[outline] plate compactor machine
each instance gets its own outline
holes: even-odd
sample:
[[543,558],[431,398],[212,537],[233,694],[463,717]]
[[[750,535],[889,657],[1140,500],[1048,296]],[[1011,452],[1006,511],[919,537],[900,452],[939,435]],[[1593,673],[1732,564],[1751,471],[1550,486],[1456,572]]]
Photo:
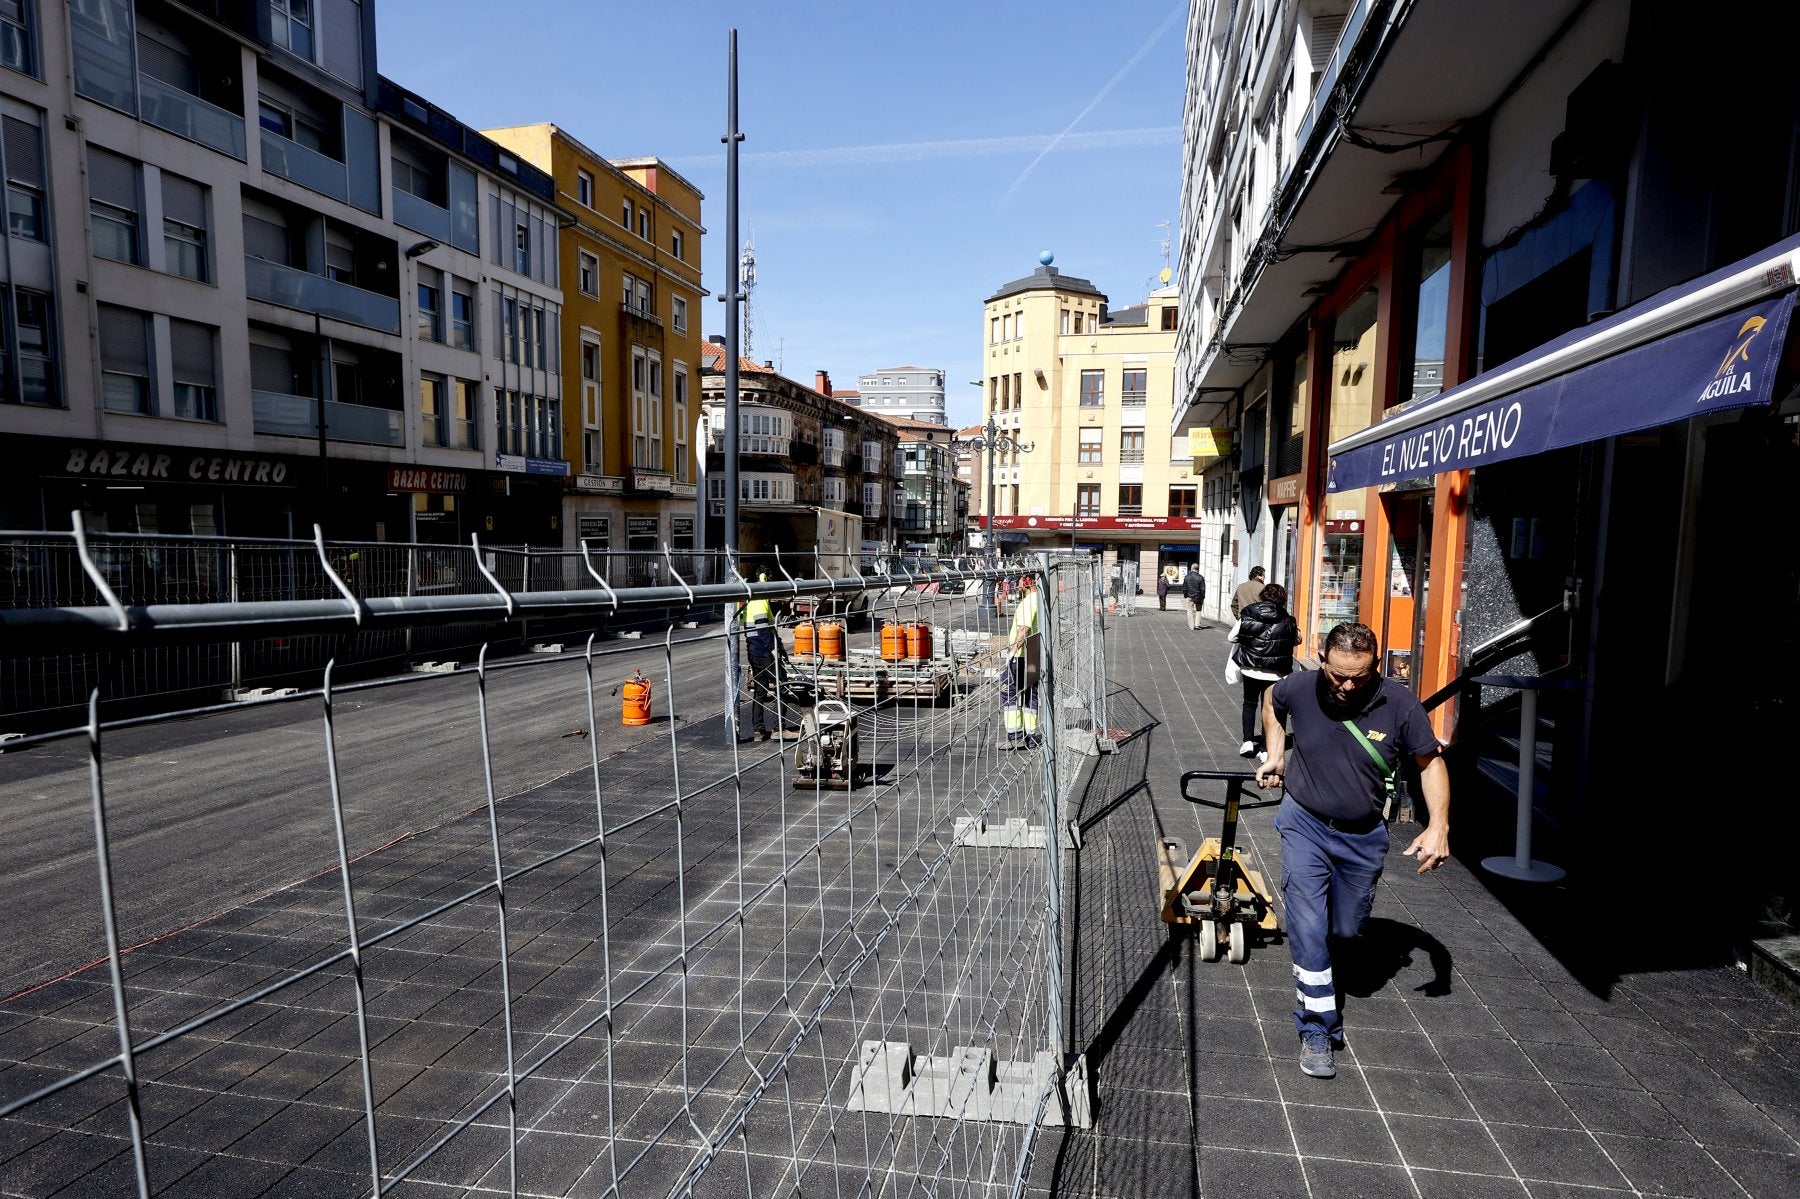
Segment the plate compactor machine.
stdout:
[[858,743],[857,718],[851,706],[843,701],[827,699],[819,701],[803,719],[798,741],[794,753],[794,787],[848,790],[856,785],[858,765]]
[[[1170,925],[1172,934],[1182,926],[1198,926],[1200,959],[1214,962],[1223,951],[1231,963],[1246,962],[1253,939],[1279,939],[1279,924],[1273,908],[1273,896],[1262,875],[1236,848],[1239,808],[1275,806],[1279,798],[1240,804],[1241,792],[1256,785],[1254,773],[1219,771],[1189,771],[1181,776],[1181,793],[1187,801],[1224,810],[1224,821],[1220,837],[1206,838],[1190,859],[1182,840],[1165,836],[1159,843],[1162,900],[1161,920]],[[1226,781],[1226,798],[1221,801],[1197,794],[1195,784],[1209,781]]]

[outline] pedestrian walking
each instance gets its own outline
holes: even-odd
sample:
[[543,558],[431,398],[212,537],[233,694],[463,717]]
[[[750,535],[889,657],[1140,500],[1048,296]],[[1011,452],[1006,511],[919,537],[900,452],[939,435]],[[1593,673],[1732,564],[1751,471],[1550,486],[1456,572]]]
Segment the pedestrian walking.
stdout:
[[1172,568],[1165,567],[1163,571],[1159,573],[1156,586],[1159,607],[1159,611],[1167,611],[1167,598],[1170,588],[1170,577]]
[[1039,740],[1038,687],[1037,677],[1041,644],[1041,603],[1035,575],[1028,573],[1021,577],[1019,600],[1013,616],[1009,638],[1009,653],[1003,681],[1002,711],[1005,739],[1004,749],[1015,750],[1036,746]]
[[1240,616],[1242,608],[1259,601],[1264,587],[1265,572],[1263,566],[1258,565],[1252,567],[1245,582],[1237,587],[1230,605],[1231,613],[1234,619]]
[[[1265,691],[1262,713],[1269,757],[1255,772],[1259,787],[1284,789],[1274,824],[1280,836],[1286,930],[1296,984],[1295,1026],[1301,1041],[1301,1071],[1321,1079],[1335,1076],[1333,1051],[1343,1046],[1343,1030],[1334,983],[1331,938],[1355,938],[1369,914],[1390,841],[1382,812],[1397,770],[1408,754],[1419,767],[1430,822],[1403,853],[1417,859],[1419,874],[1440,868],[1449,856],[1449,779],[1438,741],[1416,696],[1405,686],[1378,673],[1379,645],[1372,631],[1362,624],[1340,623],[1326,635],[1321,670],[1291,674]],[[1291,736],[1283,722],[1292,719]]]
[[1206,584],[1204,577],[1196,565],[1189,568],[1182,584],[1182,591],[1186,606],[1188,626],[1190,630],[1198,630],[1203,627],[1201,610],[1205,600]]
[[1272,685],[1292,672],[1294,647],[1301,639],[1295,618],[1286,611],[1287,593],[1279,584],[1269,584],[1261,589],[1258,600],[1245,606],[1228,634],[1228,641],[1232,644],[1231,659],[1240,669],[1242,692],[1241,720],[1243,741],[1238,750],[1240,756],[1248,758],[1265,749],[1264,738],[1257,736],[1256,725],[1261,712],[1263,695]]
[[1136,600],[1138,594],[1139,570],[1137,563],[1129,560],[1122,567],[1122,604],[1126,617],[1135,616]]

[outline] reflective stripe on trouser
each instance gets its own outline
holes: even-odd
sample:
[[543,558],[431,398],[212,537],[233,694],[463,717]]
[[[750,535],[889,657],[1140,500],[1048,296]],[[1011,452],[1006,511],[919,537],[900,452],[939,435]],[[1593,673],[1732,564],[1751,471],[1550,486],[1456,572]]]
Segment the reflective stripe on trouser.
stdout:
[[1369,914],[1388,848],[1387,826],[1378,822],[1371,831],[1356,835],[1333,830],[1298,805],[1290,795],[1281,803],[1274,823],[1281,839],[1285,933],[1295,973],[1297,1002],[1294,1016],[1297,1032],[1323,1031],[1335,1041],[1341,1038],[1341,1021],[1333,980],[1329,937],[1350,938],[1358,934]]
[[1010,657],[1003,679],[1002,713],[1004,729],[1009,740],[1038,733],[1039,724],[1037,688],[1024,686],[1025,662],[1022,656]]

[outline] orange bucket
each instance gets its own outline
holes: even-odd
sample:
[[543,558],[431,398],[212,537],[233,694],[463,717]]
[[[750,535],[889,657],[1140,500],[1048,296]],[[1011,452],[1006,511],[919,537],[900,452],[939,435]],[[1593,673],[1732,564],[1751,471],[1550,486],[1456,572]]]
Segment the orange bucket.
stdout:
[[899,661],[907,655],[909,626],[896,623],[885,624],[881,633],[880,656],[883,661],[890,662]]
[[639,670],[623,684],[622,721],[625,726],[642,726],[651,723],[652,705],[652,684]]
[[836,621],[819,624],[818,631],[819,654],[828,659],[841,659],[844,655],[844,626]]
[[913,660],[925,660],[932,658],[932,627],[927,624],[913,624],[906,626],[906,656]]
[[811,621],[803,621],[795,626],[794,635],[794,654],[799,655],[810,655],[816,652],[815,647],[815,627]]

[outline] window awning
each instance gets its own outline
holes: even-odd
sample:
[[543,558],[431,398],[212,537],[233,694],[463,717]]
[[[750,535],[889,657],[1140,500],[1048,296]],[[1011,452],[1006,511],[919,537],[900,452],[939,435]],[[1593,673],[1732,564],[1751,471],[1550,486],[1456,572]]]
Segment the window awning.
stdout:
[[1331,444],[1327,491],[1337,492],[1490,464],[1680,421],[1711,412],[1768,404],[1786,342],[1800,257],[1800,238],[1793,238],[1741,262],[1657,294],[1605,320],[1576,330],[1440,395]]

